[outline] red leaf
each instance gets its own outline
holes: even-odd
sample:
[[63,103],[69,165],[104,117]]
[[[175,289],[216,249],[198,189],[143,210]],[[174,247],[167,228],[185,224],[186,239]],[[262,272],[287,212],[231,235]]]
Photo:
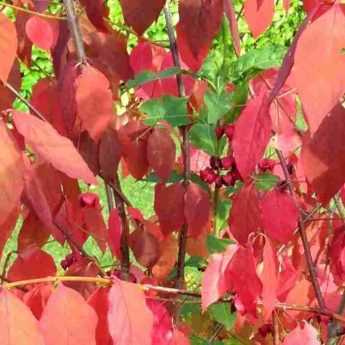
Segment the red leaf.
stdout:
[[344,151],[345,141],[344,133],[345,129],[344,116],[345,118],[345,110],[341,104],[337,104],[327,117],[323,121],[318,129],[309,140],[307,139],[302,148],[302,161],[304,172],[314,192],[316,192],[319,201],[326,205],[342,186],[345,181],[344,169],[345,161]]
[[45,227],[35,213],[31,212],[25,219],[20,231],[18,238],[18,252],[22,252],[31,247],[42,247],[48,240],[50,235],[49,231]]
[[[6,86],[1,83],[0,84],[0,111],[2,111],[11,108],[13,103],[16,98],[16,97]],[[21,75],[19,69],[19,63],[15,62],[12,67],[12,68],[8,77],[8,83],[13,86],[16,90],[20,89],[21,83]]]
[[28,248],[25,252],[20,253],[10,268],[7,277],[10,281],[16,281],[32,279],[47,277],[56,275],[56,267],[53,259],[50,255],[38,248]]
[[262,157],[270,138],[272,122],[268,112],[268,106],[266,94],[263,91],[248,102],[245,108],[242,112],[236,124],[232,145],[237,166],[242,178],[247,179],[254,170],[256,165]]
[[198,70],[201,66],[208,53],[213,41],[219,30],[223,14],[223,0],[211,0],[207,1],[199,0],[179,0],[179,11],[180,19],[176,28],[177,32],[177,40],[182,59],[188,66],[194,70]]
[[58,38],[59,32],[59,28],[58,23],[54,20],[48,20],[43,18],[39,16],[32,16],[26,23],[25,27],[27,35],[31,42],[41,49],[49,51],[49,50],[54,48],[56,44]]
[[92,345],[96,345],[95,341],[97,321],[97,316],[95,312],[85,301],[81,295],[74,290],[66,287],[61,283],[58,288],[52,293],[49,299],[40,321],[40,327],[45,339],[45,345],[79,345],[83,344]]
[[7,80],[11,71],[13,65],[15,61],[17,49],[17,34],[15,26],[13,22],[2,13],[0,13],[0,62],[1,60],[0,69],[0,80],[5,83]]
[[120,0],[120,2],[124,16],[127,25],[132,26],[135,31],[141,36],[146,30],[158,17],[165,4],[166,0],[151,0],[149,6],[148,5],[146,0]]
[[262,291],[262,285],[256,273],[256,266],[253,251],[250,247],[248,248],[238,247],[238,248],[227,268],[226,272],[227,278],[227,283],[230,288],[238,294],[235,303],[237,310],[243,313],[249,313],[255,316],[256,314],[256,303]]
[[108,80],[103,73],[90,66],[85,66],[80,74],[75,81],[77,109],[78,115],[81,120],[82,128],[88,131],[92,139],[97,141],[110,123],[113,117],[112,93],[110,89],[110,85]]
[[300,344],[302,340],[304,345],[319,345],[321,344],[319,340],[318,339],[318,334],[315,328],[313,327],[309,324],[305,322],[303,328],[299,325],[291,332],[286,336],[282,344],[283,345],[293,345]]
[[1,189],[0,198],[0,225],[5,222],[19,202],[24,186],[24,167],[21,155],[15,143],[11,137],[3,121],[0,119],[0,144],[1,148],[0,163],[0,191]]
[[287,193],[276,190],[272,190],[265,195],[261,203],[262,215],[262,223],[266,234],[272,239],[284,243],[286,243],[291,240],[298,223],[299,211],[292,197]]
[[176,146],[170,135],[169,130],[163,127],[155,127],[150,136],[148,140],[147,147],[147,156],[149,164],[157,175],[164,181],[168,180],[174,167],[175,160],[176,156]]
[[118,134],[113,128],[108,128],[104,133],[99,143],[98,152],[98,156],[100,171],[100,175],[108,182],[114,182],[115,175],[122,153],[122,148],[119,139]]
[[98,317],[96,332],[96,341],[97,345],[113,345],[109,331],[107,319],[108,312],[109,306],[108,296],[110,288],[98,288],[88,299],[88,303],[95,311]]
[[18,132],[24,136],[27,143],[33,150],[45,160],[53,165],[56,169],[61,171],[72,178],[79,178],[90,184],[98,184],[94,176],[70,140],[58,134],[58,133],[50,124],[39,119],[30,114],[17,112],[14,112],[13,119]]
[[225,273],[229,263],[236,251],[237,246],[230,245],[225,253],[219,254],[215,254],[211,256],[210,261],[206,270],[203,275],[202,282],[201,292],[202,298],[201,302],[203,311],[204,311],[213,303],[219,300],[230,288],[226,281]]
[[229,222],[230,229],[229,229],[231,233],[238,242],[243,245],[247,243],[249,234],[253,232],[257,231],[261,224],[259,202],[257,192],[254,184],[248,184],[243,187],[238,194],[234,197],[230,213]]
[[34,315],[38,320],[40,319],[47,302],[53,290],[53,289],[52,285],[37,285],[31,289],[27,292],[25,294],[23,297],[23,301],[30,309]]
[[153,326],[153,316],[145,301],[145,295],[143,291],[138,285],[122,281],[116,278],[113,278],[113,285],[109,292],[109,302],[108,321],[109,331],[113,340],[116,345],[151,345],[151,334]]
[[163,184],[157,184],[155,187],[155,193],[154,208],[159,220],[162,232],[166,235],[174,231],[180,230],[180,229],[185,222],[184,209],[184,200],[185,190],[182,184],[176,183],[168,186],[166,186]]
[[119,259],[121,258],[120,243],[121,245],[122,224],[118,211],[115,207],[114,209],[111,210],[109,218],[109,246],[113,255]]
[[345,92],[345,61],[343,50],[345,43],[345,16],[343,11],[341,5],[336,4],[308,26],[302,34],[297,44],[295,56],[295,62],[292,73],[298,93],[301,98],[304,111],[312,134],[316,132],[321,123],[328,113],[338,103],[339,99]]
[[171,272],[174,267],[176,263],[178,250],[178,244],[176,238],[171,235],[163,239],[160,243],[160,251],[161,255],[158,261],[152,269],[152,273],[155,278],[163,282]]
[[264,267],[260,277],[262,284],[262,299],[264,310],[264,320],[268,320],[271,316],[272,311],[273,311],[278,300],[277,296],[279,283],[278,276],[278,266],[277,255],[272,246],[269,239],[267,237],[263,251],[263,263]]
[[106,23],[105,18],[108,17],[109,13],[108,7],[106,5],[103,0],[80,0],[81,4],[85,7],[88,18],[91,22],[98,30],[102,31],[107,32],[108,30]]
[[187,188],[184,201],[184,212],[186,221],[188,225],[188,234],[193,237],[198,237],[204,232],[209,220],[210,210],[211,209],[210,204],[209,197],[208,193],[204,190],[198,185],[194,183],[190,183]]
[[256,38],[261,35],[272,23],[274,12],[274,0],[246,0],[244,6],[244,15],[250,29],[255,39]]
[[0,256],[3,254],[3,250],[15,227],[19,216],[19,207],[18,207],[13,209],[13,210],[5,221],[1,224],[0,239]]
[[27,306],[17,297],[5,289],[1,289],[0,294],[0,317],[1,321],[0,326],[0,344],[5,345],[46,345],[40,332],[37,321]]
[[156,263],[159,258],[160,254],[160,250],[159,245],[157,238],[148,231],[139,227],[138,229],[131,233],[130,238],[130,246],[134,254],[136,259],[141,265],[145,267],[150,268]]

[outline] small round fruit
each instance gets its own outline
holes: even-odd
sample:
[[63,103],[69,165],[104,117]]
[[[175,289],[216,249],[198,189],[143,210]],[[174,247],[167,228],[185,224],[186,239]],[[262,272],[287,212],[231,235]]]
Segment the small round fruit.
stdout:
[[218,176],[214,171],[212,168],[208,167],[201,171],[200,172],[200,179],[209,184],[211,184],[215,182]]
[[263,159],[258,163],[258,167],[261,172],[272,171],[273,171],[274,167],[276,163],[274,160],[270,159]]
[[225,134],[230,142],[231,141],[232,141],[234,134],[235,129],[235,125],[231,124],[227,124],[229,125],[226,125],[225,130],[224,129]]
[[235,160],[233,156],[228,156],[221,159],[221,165],[223,169],[228,170],[229,170],[235,167],[236,163],[235,164]]
[[229,171],[226,175],[222,176],[223,185],[228,186],[233,186],[235,183],[235,179],[234,181],[233,174],[230,172]]

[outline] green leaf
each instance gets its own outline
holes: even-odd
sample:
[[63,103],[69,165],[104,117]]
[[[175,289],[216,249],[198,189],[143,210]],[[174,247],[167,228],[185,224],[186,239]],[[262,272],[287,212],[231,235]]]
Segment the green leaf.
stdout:
[[208,235],[207,240],[207,246],[208,250],[210,253],[211,254],[224,252],[228,246],[234,242],[228,239],[220,239],[213,235]]
[[243,79],[244,76],[251,73],[255,73],[261,70],[265,70],[272,67],[278,67],[281,63],[284,56],[286,52],[286,48],[280,46],[270,45],[263,48],[256,48],[249,51],[243,55],[233,64],[232,68],[234,80],[238,80]]
[[224,91],[222,93],[218,93],[212,90],[208,90],[205,95],[204,101],[205,103],[201,112],[201,116],[206,119],[207,123],[212,124],[216,124],[224,116],[230,111],[231,107],[231,94]]
[[217,156],[217,140],[215,132],[215,127],[211,125],[201,123],[197,123],[193,125],[190,131],[190,138],[193,145],[198,148],[213,156]]
[[225,228],[227,225],[227,221],[229,214],[230,207],[231,203],[229,199],[225,199],[221,200],[218,200],[217,204],[216,215],[216,220],[215,218],[216,224],[216,231],[218,232]]
[[[211,343],[206,339],[205,339],[198,337],[194,335],[192,335],[190,341],[191,339],[191,345],[208,345]],[[212,342],[212,345],[224,345],[224,343],[216,340]]]
[[172,67],[158,73],[153,72],[149,71],[144,71],[138,74],[133,80],[129,80],[126,84],[127,88],[135,88],[145,84],[149,82],[170,77],[178,74],[181,73],[181,69],[177,67]]
[[170,96],[163,96],[156,99],[152,99],[147,101],[141,105],[140,110],[148,115],[148,119],[145,120],[145,124],[152,126],[157,125],[155,124],[161,120],[165,120],[175,127],[186,125],[190,123],[190,120],[188,119],[187,100],[186,98],[181,98]]
[[276,186],[279,181],[279,177],[276,176],[269,173],[262,173],[264,174],[256,175],[255,178],[255,184],[256,186],[259,190],[266,191],[270,190]]
[[234,324],[236,319],[236,315],[235,313],[231,313],[229,304],[227,303],[216,303],[218,304],[214,304],[209,307],[209,312],[212,319],[217,322],[223,325],[228,331],[232,328]]

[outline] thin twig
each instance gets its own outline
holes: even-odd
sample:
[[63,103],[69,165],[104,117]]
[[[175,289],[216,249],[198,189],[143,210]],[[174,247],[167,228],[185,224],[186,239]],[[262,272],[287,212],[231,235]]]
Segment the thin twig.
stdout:
[[109,214],[111,211],[114,207],[114,199],[113,192],[110,186],[105,182],[105,189],[107,201],[108,208]]
[[12,85],[7,82],[4,83],[4,84],[7,89],[11,92],[23,103],[30,109],[32,113],[42,120],[45,121],[45,118],[43,114],[38,110],[27,100],[21,95],[19,91],[15,89]]
[[[181,229],[179,235],[179,248],[177,264],[176,288],[182,288],[184,284],[185,261],[187,240],[188,227],[187,224],[184,224]],[[189,127],[185,126],[181,127],[182,139],[182,151],[184,167],[184,184],[186,188],[189,183],[191,175],[190,162],[190,150]],[[175,66],[181,70],[181,64],[179,56],[173,24],[171,14],[167,4],[164,8],[164,12],[167,29],[169,38],[170,48]],[[185,97],[185,91],[183,82],[181,74],[177,74],[176,78],[178,93],[179,97]]]
[[275,309],[272,313],[273,331],[273,345],[279,345],[280,343],[279,323],[277,312]]
[[64,16],[58,16],[47,14],[42,13],[30,10],[30,9],[25,8],[7,3],[3,1],[0,1],[0,5],[3,6],[14,9],[15,10],[33,15],[48,19],[59,20],[65,20],[68,18]]
[[[298,231],[302,240],[303,245],[304,249],[304,253],[311,280],[317,301],[321,310],[325,310],[326,308],[325,302],[321,290],[320,285],[318,281],[316,269],[314,265],[312,257],[310,248],[304,226],[305,222],[301,214],[300,213],[298,223]],[[285,159],[283,155],[280,150],[276,149],[276,152],[278,156],[288,188],[290,194],[294,198],[294,193],[293,188]]]
[[124,200],[119,196],[122,195],[121,187],[119,179],[118,173],[116,173],[115,178],[115,183],[111,185],[113,192],[116,206],[118,210],[122,225],[121,242],[120,246],[121,254],[121,271],[125,276],[125,278],[128,278],[130,267],[129,244],[129,228],[128,219],[126,213],[125,204]]

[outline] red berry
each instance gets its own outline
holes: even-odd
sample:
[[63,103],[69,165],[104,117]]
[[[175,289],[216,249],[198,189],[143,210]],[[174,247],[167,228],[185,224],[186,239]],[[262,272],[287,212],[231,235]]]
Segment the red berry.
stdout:
[[76,262],[76,258],[74,254],[72,253],[66,256],[64,260],[62,260],[60,264],[61,264],[61,267],[65,270],[67,270],[72,264]]
[[97,194],[89,192],[88,192],[81,194],[79,199],[80,201],[80,205],[83,207],[97,207],[99,203],[99,199]]
[[218,170],[222,165],[221,160],[217,157],[212,156],[210,159],[210,165],[213,169]]
[[215,181],[215,186],[218,188],[222,187],[223,184],[223,180],[221,176],[217,176],[217,177]]
[[258,163],[258,167],[260,171],[264,172],[269,171],[273,171],[274,167],[276,163],[274,160],[270,159],[263,159]]
[[230,172],[229,171],[226,175],[222,176],[222,179],[223,185],[228,186],[233,186],[235,182],[234,177],[233,179],[233,174]]
[[260,327],[258,331],[262,337],[266,337],[268,335],[266,334],[272,333],[273,329],[271,324],[264,324],[264,325]]
[[233,124],[228,124],[227,126],[226,124],[225,131],[224,129],[225,134],[230,142],[231,141],[232,141],[234,135],[235,127]]
[[209,184],[211,184],[216,181],[218,175],[216,174],[212,168],[208,167],[201,171],[200,172],[200,178],[205,182]]
[[222,168],[227,170],[231,169],[235,167],[235,160],[233,156],[228,156],[223,158],[222,157],[221,162]]
[[223,135],[224,133],[224,127],[222,126],[218,127],[216,127],[215,131],[217,139],[219,140]]

